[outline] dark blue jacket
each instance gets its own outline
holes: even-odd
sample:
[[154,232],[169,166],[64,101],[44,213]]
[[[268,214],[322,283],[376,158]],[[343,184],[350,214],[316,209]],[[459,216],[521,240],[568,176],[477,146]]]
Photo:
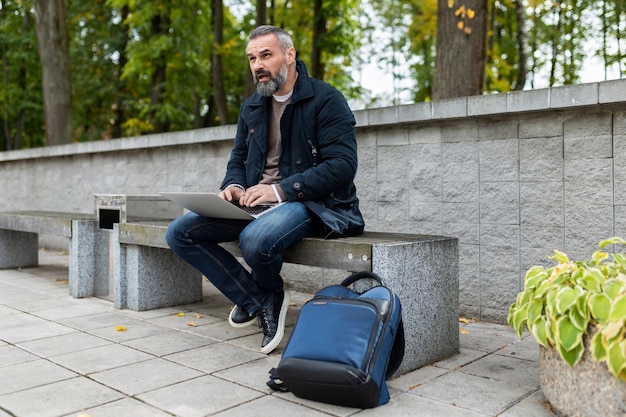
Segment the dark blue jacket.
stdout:
[[[291,103],[287,105],[281,120],[281,144],[279,170],[282,178],[280,184],[289,201],[301,201],[324,223],[326,236],[353,235],[363,233],[364,223],[359,207],[354,180],[357,170],[357,149],[354,117],[343,95],[331,85],[309,77],[305,64],[298,59],[295,66],[299,75],[295,84]],[[222,189],[231,184],[239,184],[247,188],[260,183],[266,160],[268,125],[272,99],[255,93],[242,104],[238,121],[237,132]]]

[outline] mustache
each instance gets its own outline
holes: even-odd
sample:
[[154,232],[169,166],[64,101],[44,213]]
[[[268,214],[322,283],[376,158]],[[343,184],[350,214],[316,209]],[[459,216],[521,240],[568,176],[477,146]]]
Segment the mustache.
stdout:
[[263,75],[269,76],[271,79],[271,73],[269,71],[262,69],[255,71],[255,74],[257,77]]

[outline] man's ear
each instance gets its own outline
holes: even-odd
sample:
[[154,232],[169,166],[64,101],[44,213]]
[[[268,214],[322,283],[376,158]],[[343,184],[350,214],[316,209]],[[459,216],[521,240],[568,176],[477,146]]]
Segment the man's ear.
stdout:
[[293,63],[295,61],[296,57],[296,52],[295,48],[292,47],[288,49],[286,54],[287,58],[287,61],[289,65]]

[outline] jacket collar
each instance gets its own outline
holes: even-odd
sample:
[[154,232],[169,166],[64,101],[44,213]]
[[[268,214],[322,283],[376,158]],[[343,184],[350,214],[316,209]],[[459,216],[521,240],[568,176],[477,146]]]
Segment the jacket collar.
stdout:
[[[292,103],[314,95],[308,71],[304,62],[298,59],[296,62],[296,70],[298,74],[298,77],[294,86],[292,99]],[[264,97],[256,92],[249,98],[249,104],[253,106],[260,106],[265,104],[270,97]]]

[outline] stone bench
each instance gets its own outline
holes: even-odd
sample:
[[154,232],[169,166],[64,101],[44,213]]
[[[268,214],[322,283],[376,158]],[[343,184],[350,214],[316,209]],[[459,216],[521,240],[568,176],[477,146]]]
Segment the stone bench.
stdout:
[[[458,254],[458,241],[454,238],[435,236],[367,232],[360,236],[327,240],[320,238],[306,238],[284,252],[284,260],[288,263],[350,271],[370,270],[378,274],[386,285],[396,292],[401,299],[406,340],[406,353],[398,374],[402,374],[453,355],[459,351]],[[202,300],[202,278],[200,273],[185,263],[169,249],[165,239],[165,233],[169,222],[129,222],[114,225],[114,307],[141,310],[198,302]],[[298,280],[290,280],[290,276],[284,276],[288,289],[298,291]],[[241,255],[235,242],[222,245],[236,256]]]
[[[38,265],[39,235],[47,235],[65,238],[69,239],[69,281],[70,293],[76,297],[90,295],[107,294],[109,288],[93,288],[95,282],[104,282],[95,278],[102,269],[98,261],[109,263],[105,258],[96,255],[103,252],[98,246],[98,238],[99,232],[95,215],[91,214],[59,212],[51,211],[14,211],[10,212],[0,212],[0,269],[29,267]],[[88,288],[88,294],[82,294]]]

